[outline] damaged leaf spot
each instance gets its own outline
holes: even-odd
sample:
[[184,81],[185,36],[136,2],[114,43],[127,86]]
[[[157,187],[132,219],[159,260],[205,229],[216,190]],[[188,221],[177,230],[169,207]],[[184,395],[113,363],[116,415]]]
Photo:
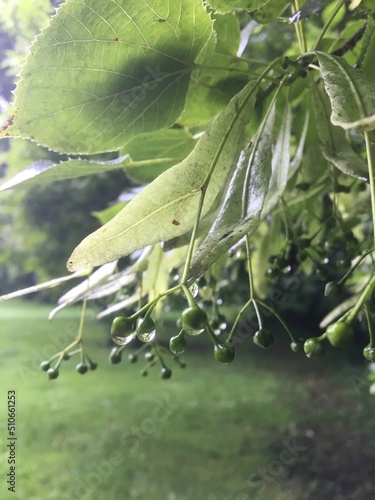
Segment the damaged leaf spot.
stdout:
[[4,131],[9,127],[13,125],[14,117],[14,115],[10,115],[10,116],[5,124],[1,127],[0,131]]
[[174,225],[179,226],[180,224],[180,222],[175,219],[172,221],[173,226]]

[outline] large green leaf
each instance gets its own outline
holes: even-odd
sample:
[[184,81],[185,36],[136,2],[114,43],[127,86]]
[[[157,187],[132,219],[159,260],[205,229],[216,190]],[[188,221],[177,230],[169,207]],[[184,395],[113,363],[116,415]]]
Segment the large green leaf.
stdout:
[[367,164],[353,149],[348,141],[344,130],[340,127],[332,125],[329,117],[330,109],[330,104],[326,95],[318,89],[312,78],[311,80],[311,87],[313,107],[316,119],[316,124],[323,155],[331,163],[337,168],[346,174],[364,180],[368,179],[368,171]]
[[344,59],[321,52],[317,52],[319,62],[326,92],[330,98],[332,110],[331,119],[332,124],[347,129],[359,127],[369,130],[375,129],[375,82],[367,80],[362,72],[349,66]]
[[218,13],[224,14],[232,11],[235,9],[241,9],[251,11],[258,9],[269,2],[271,0],[208,0],[208,2]]
[[51,24],[36,40],[22,72],[17,88],[13,114],[3,128],[2,136],[19,136],[32,139],[50,148],[61,152],[90,154],[99,152],[117,150],[135,135],[167,127],[174,123],[182,112],[194,62],[212,34],[212,21],[201,0],[155,0],[151,3],[140,0],[68,0],[58,11]]
[[139,183],[148,183],[152,181],[159,175],[170,167],[182,161],[192,150],[197,142],[189,132],[185,129],[166,129],[142,135],[133,139],[123,148],[122,153],[130,155],[133,161],[128,164],[125,169],[129,177]]
[[254,105],[255,93],[254,85],[251,81],[212,122],[190,155],[184,160],[162,174],[141,192],[111,221],[82,241],[74,251],[68,261],[68,269],[72,271],[109,262],[151,244],[171,239],[187,232],[194,226],[202,190],[209,180],[202,212],[202,216],[209,210],[221,189],[230,168],[242,146],[239,140],[249,119]]
[[269,23],[273,21],[283,13],[290,3],[290,1],[286,0],[271,0],[258,9],[253,11],[251,15],[257,22],[261,24],[265,24]]
[[259,139],[254,147],[252,145],[243,151],[229,186],[221,209],[215,222],[206,238],[199,247],[193,257],[189,277],[194,280],[207,269],[222,255],[244,236],[252,232],[259,224],[265,198],[268,190],[271,173],[272,145],[275,114],[275,107],[273,106],[261,131]]
[[116,169],[123,168],[130,160],[128,155],[116,159],[107,161],[92,161],[81,159],[71,159],[67,161],[56,164],[46,161],[41,161],[31,165],[7,181],[0,185],[0,191],[11,189],[17,187],[27,187],[34,185],[48,184],[55,181],[68,179],[97,174],[110,171]]
[[187,96],[185,109],[179,120],[180,124],[188,127],[207,124],[216,114],[220,112],[233,96],[243,88],[248,80],[250,70],[245,62],[238,59],[237,54],[241,40],[239,20],[234,14],[214,16],[214,36],[210,40],[209,47],[199,55],[198,62],[207,66],[193,72]]

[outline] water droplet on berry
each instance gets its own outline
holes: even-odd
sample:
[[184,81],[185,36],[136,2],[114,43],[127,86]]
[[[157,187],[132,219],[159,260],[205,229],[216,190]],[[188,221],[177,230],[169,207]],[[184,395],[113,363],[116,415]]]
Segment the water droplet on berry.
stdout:
[[135,338],[135,334],[133,333],[124,337],[116,336],[112,336],[113,341],[118,345],[123,346],[128,344]]
[[152,341],[155,337],[155,335],[156,333],[154,329],[152,332],[146,333],[139,333],[137,334],[137,338],[142,342],[147,343]]

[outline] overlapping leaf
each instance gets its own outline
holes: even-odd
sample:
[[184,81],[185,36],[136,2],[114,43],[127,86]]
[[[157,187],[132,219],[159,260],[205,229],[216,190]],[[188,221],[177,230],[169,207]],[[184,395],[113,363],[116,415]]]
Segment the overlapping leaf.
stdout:
[[255,148],[251,146],[243,151],[231,181],[222,207],[217,218],[208,235],[197,250],[193,258],[189,275],[191,279],[195,279],[207,269],[223,254],[245,235],[255,229],[260,221],[261,214],[268,189],[271,173],[271,167],[273,132],[275,113],[274,106],[268,116]]
[[362,128],[369,130],[375,129],[375,82],[367,80],[362,72],[349,66],[344,59],[321,52],[317,52],[319,62],[326,92],[330,98],[332,110],[331,119],[332,124],[342,127],[343,129]]
[[144,184],[152,181],[159,175],[170,167],[180,162],[191,152],[197,142],[186,129],[166,129],[142,135],[133,139],[123,148],[122,153],[130,155],[133,161],[126,166],[126,171],[129,177],[137,182]]
[[252,11],[257,9],[268,3],[271,0],[208,0],[208,3],[218,12],[222,14],[230,12],[236,9],[242,9],[248,11]]
[[212,21],[201,0],[155,0],[151,3],[140,0],[68,0],[58,11],[48,28],[38,37],[31,50],[17,87],[13,113],[1,133],[3,137],[16,136],[32,139],[52,149],[63,152],[88,154],[117,150],[135,135],[167,127],[174,123],[183,110],[191,73],[194,61],[211,36],[212,32]]
[[337,168],[346,174],[364,180],[368,179],[368,171],[367,164],[353,149],[349,143],[342,128],[332,125],[329,118],[330,104],[327,96],[320,92],[315,83],[311,80],[311,87],[313,104],[316,120],[317,129],[324,157]]
[[224,182],[231,165],[239,154],[242,145],[239,139],[250,117],[254,102],[254,85],[251,81],[241,92],[234,97],[223,111],[214,119],[189,156],[184,160],[162,174],[141,192],[110,222],[83,240],[74,251],[68,262],[68,269],[72,271],[109,262],[151,244],[171,239],[187,232],[193,227],[202,190],[209,180],[203,205],[202,216],[210,209]]
[[28,187],[32,185],[36,185],[48,184],[55,181],[63,180],[102,173],[121,168],[123,168],[130,160],[129,156],[127,155],[116,159],[107,161],[91,161],[80,159],[73,159],[57,164],[46,161],[41,161],[31,165],[7,181],[0,185],[0,191],[11,189],[17,187]]

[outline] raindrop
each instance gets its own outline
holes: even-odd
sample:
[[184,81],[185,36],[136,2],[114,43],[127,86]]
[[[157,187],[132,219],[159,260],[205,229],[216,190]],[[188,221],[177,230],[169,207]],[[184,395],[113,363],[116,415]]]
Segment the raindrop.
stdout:
[[142,342],[147,343],[152,341],[155,337],[155,330],[151,331],[153,332],[145,333],[139,333],[137,334],[137,338]]
[[114,336],[112,336],[113,341],[117,344],[121,346],[127,345],[128,344],[133,340],[135,336],[134,333],[131,334],[124,337]]

